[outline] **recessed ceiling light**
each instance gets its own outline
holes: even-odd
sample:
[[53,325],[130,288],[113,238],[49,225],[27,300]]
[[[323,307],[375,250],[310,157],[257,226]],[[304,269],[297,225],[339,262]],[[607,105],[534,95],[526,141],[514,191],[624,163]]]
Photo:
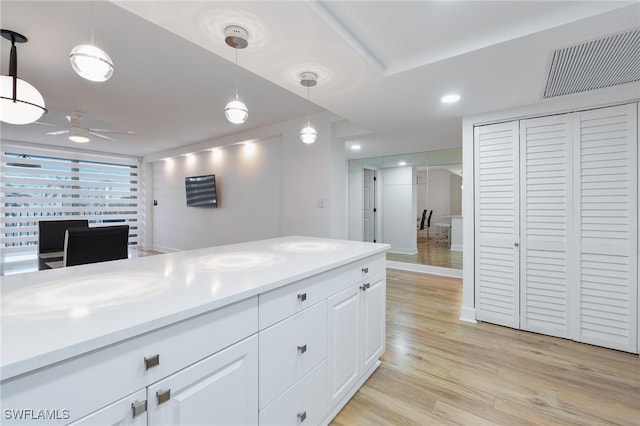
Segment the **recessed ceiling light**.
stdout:
[[446,103],[454,103],[459,101],[460,100],[460,96],[457,94],[450,94],[446,95],[441,98],[441,102]]
[[399,164],[399,166],[406,166],[407,163],[405,161],[401,161],[397,164]]
[[357,144],[354,144],[350,146],[351,150],[357,151],[361,149],[361,146]]

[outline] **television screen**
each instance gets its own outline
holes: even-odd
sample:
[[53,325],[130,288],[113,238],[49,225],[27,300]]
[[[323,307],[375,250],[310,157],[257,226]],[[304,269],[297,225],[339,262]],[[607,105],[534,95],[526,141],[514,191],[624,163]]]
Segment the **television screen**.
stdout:
[[217,207],[216,184],[215,179],[215,175],[204,175],[202,176],[185,177],[186,195],[187,206],[194,207]]

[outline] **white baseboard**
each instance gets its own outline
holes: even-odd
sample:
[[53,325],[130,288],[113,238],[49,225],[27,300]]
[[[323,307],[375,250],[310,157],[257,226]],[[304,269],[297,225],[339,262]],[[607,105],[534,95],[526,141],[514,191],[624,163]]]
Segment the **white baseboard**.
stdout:
[[410,255],[414,255],[418,253],[417,249],[415,248],[393,248],[393,247],[388,250],[388,253],[403,254]]
[[460,320],[463,321],[473,323],[477,323],[476,317],[475,314],[475,308],[472,308],[463,306],[461,312]]
[[407,271],[423,273],[456,278],[463,278],[463,271],[458,269],[447,268],[434,266],[393,261],[387,260],[387,268],[403,270]]
[[163,253],[177,252],[182,250],[173,248],[156,245],[154,245],[152,249]]

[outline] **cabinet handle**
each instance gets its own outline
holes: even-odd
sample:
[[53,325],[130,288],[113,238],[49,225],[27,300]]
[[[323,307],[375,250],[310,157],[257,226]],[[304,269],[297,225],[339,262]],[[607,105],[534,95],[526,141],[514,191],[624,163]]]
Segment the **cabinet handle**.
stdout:
[[131,404],[133,418],[135,418],[140,415],[146,412],[147,410],[147,401],[145,400],[141,402],[136,401]]
[[305,344],[303,345],[299,345],[297,348],[300,353],[303,354],[307,351],[307,345]]
[[300,423],[302,423],[306,420],[307,416],[306,411],[302,411],[304,412],[299,412],[298,411],[297,416],[300,421]]
[[297,296],[298,300],[302,302],[306,301],[307,297],[306,291],[305,293],[299,293]]
[[170,389],[166,390],[160,390],[156,392],[157,402],[158,400],[158,405],[160,405],[170,400]]
[[517,242],[515,243],[514,244],[515,247],[519,247],[519,243]]
[[362,272],[365,274],[367,274],[369,270],[368,267],[364,267],[363,269],[362,267]]
[[145,369],[148,370],[151,368],[159,365],[159,354],[156,354],[149,357],[145,357],[144,360],[145,365]]
[[365,291],[370,288],[370,283],[367,283],[363,284],[363,285],[359,287],[362,291]]

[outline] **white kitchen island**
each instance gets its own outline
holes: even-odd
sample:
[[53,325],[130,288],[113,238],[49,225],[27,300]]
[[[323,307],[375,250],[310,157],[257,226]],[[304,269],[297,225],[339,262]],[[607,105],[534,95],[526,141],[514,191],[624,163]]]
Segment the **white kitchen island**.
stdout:
[[379,364],[379,358],[384,350],[386,277],[384,256],[389,245],[305,237],[286,237],[274,239],[8,276],[1,280],[1,379],[2,424],[147,425],[265,425],[328,424]]

